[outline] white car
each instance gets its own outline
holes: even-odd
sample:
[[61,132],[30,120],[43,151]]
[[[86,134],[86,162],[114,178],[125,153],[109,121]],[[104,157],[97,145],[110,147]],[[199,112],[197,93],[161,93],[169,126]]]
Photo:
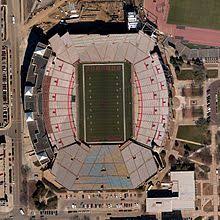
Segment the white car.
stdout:
[[13,15],[11,16],[12,20],[12,24],[15,24],[15,16]]
[[24,215],[25,214],[23,209],[21,207],[19,210],[21,215]]
[[76,208],[76,204],[73,203],[72,206],[73,210],[74,209]]

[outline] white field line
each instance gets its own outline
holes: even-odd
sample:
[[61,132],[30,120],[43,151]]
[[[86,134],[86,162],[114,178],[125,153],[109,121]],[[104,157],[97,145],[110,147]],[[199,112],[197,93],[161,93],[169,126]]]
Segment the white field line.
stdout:
[[125,111],[125,89],[124,74],[124,64],[122,64],[122,68],[123,70],[122,75],[123,81],[122,79],[123,87],[123,114],[124,128],[124,142],[126,139],[126,126]]
[[85,81],[84,68],[84,64],[82,69],[83,73],[83,105],[84,119],[84,139],[86,142],[86,112],[85,107],[86,109],[85,102]]

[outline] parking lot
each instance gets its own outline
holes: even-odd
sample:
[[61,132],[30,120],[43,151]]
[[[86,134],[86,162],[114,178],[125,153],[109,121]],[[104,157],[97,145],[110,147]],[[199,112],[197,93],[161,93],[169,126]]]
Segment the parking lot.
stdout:
[[220,123],[220,109],[218,109],[218,94],[220,90],[220,80],[217,80],[210,84],[209,88],[207,90],[207,120],[210,121],[211,124],[215,125]]
[[6,39],[6,32],[7,34],[6,29],[6,25],[7,11],[7,7],[5,5],[1,5],[1,35],[2,41],[5,41]]
[[10,68],[8,68],[9,63],[10,51],[7,46],[4,46],[3,44],[2,49],[1,57],[2,73],[2,77],[0,81],[1,83],[0,95],[1,101],[0,101],[2,115],[0,117],[0,127],[6,127],[9,122],[9,101],[10,97],[9,88],[10,70]]
[[12,196],[14,183],[13,168],[14,155],[13,146],[14,144],[12,139],[6,136],[0,136],[0,184],[0,211],[4,211],[5,207],[11,208],[13,204],[13,194]]
[[80,213],[105,212],[107,211],[112,212],[119,212],[140,211],[141,207],[141,205],[140,205],[144,200],[144,196],[134,191],[130,191],[132,192],[109,192],[87,193],[77,193],[59,194],[59,200],[58,209],[67,211],[70,213]]

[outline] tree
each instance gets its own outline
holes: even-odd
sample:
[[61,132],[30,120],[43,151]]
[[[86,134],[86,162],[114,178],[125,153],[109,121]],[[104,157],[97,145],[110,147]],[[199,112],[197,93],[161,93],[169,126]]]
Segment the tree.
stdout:
[[35,207],[39,210],[45,210],[47,206],[46,205],[44,201],[40,202],[39,201],[35,201]]
[[176,66],[175,69],[175,71],[177,75],[180,74],[181,71],[179,66]]
[[218,143],[215,153],[215,157],[218,164],[219,164],[220,160],[220,146]]
[[164,158],[166,156],[166,152],[167,151],[163,150],[160,152],[160,156]]
[[199,66],[203,66],[203,63],[201,59],[197,57],[194,61],[195,64]]
[[190,151],[191,150],[189,145],[188,144],[184,144],[184,148],[186,151]]
[[186,54],[182,54],[182,56],[181,56],[184,61],[187,61],[187,64],[189,62],[190,64],[190,61],[187,60],[187,58]]
[[49,198],[47,201],[47,207],[50,209],[56,209],[57,207],[57,205],[58,201],[57,196],[56,196]]
[[199,119],[195,121],[195,124],[199,127],[204,126],[208,126],[208,122],[207,119],[203,118],[205,117],[199,117],[201,118],[197,118]]
[[174,155],[171,154],[168,159],[169,163],[172,165],[174,165],[177,161]]
[[22,165],[21,168],[21,172],[23,176],[27,176],[30,171],[30,167],[29,166],[25,164],[26,165]]
[[170,62],[174,67],[177,66],[176,58],[172,56],[170,58]]
[[179,55],[179,54],[178,50],[175,50],[175,56],[178,57]]
[[178,140],[175,140],[175,145],[176,147],[180,145],[179,144]]
[[207,147],[204,148],[199,152],[197,156],[202,159],[201,160],[201,161],[206,164],[211,164],[212,160],[212,156],[209,148]]
[[39,188],[45,188],[45,186],[43,182],[39,180],[38,180],[36,184],[36,187]]
[[204,81],[205,80],[205,76],[206,76],[204,71],[194,71],[193,74],[194,81],[198,83]]

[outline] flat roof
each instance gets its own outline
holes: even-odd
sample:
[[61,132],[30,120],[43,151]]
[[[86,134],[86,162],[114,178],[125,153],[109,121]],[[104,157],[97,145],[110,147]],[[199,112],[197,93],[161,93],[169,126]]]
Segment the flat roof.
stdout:
[[159,194],[162,190],[155,190],[153,191],[158,191],[156,196],[151,196],[150,190],[146,193],[151,197],[147,197],[146,202],[146,211],[149,212],[170,212],[174,210],[196,209],[195,208],[195,182],[194,171],[171,171],[170,173],[170,177],[171,183],[176,186],[172,189],[172,194],[169,189],[169,193],[164,196],[163,193],[160,197]]

